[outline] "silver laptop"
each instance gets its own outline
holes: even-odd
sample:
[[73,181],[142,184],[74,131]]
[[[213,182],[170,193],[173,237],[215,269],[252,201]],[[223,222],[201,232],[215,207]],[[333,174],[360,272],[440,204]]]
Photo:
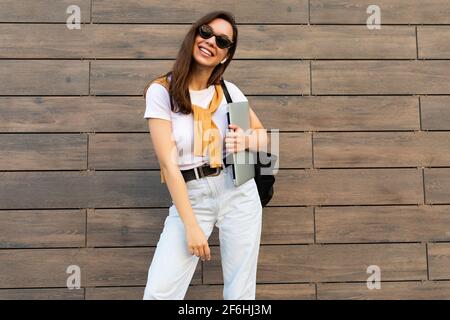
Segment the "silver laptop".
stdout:
[[[245,150],[234,153],[226,153],[226,164],[231,163],[232,165],[234,186],[239,186],[251,179],[255,177],[255,170],[256,156],[254,152]],[[236,124],[245,131],[249,129],[250,127],[249,105],[247,101],[239,102],[228,103],[227,108],[227,114],[228,124]]]

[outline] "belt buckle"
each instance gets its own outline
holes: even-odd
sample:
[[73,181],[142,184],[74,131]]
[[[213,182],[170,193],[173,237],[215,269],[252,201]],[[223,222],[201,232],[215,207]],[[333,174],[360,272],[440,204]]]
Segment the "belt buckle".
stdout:
[[199,177],[200,179],[199,174],[196,166],[195,168],[193,168],[194,173],[195,175],[195,179],[199,179]]

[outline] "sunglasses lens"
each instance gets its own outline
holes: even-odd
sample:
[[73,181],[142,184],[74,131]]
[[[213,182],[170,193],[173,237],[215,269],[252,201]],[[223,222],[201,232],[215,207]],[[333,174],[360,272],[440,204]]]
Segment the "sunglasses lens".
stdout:
[[212,37],[213,33],[212,29],[207,25],[202,25],[199,29],[199,33],[202,38],[207,39],[211,37]]
[[216,42],[218,46],[219,47],[223,49],[229,47],[231,43],[230,42],[227,38],[221,37],[216,37]]

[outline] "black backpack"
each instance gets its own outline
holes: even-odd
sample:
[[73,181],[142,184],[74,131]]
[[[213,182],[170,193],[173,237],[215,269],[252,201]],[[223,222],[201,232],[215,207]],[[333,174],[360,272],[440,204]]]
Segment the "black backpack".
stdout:
[[[261,201],[262,206],[265,207],[269,202],[273,196],[274,190],[273,186],[275,181],[275,176],[272,174],[267,174],[267,170],[273,173],[273,166],[276,162],[277,156],[268,152],[259,151],[256,152],[255,175],[254,179],[256,183]],[[220,81],[225,96],[228,103],[233,103],[224,81],[222,77]],[[261,174],[263,169],[264,168],[271,168],[269,169],[264,169],[266,174]]]

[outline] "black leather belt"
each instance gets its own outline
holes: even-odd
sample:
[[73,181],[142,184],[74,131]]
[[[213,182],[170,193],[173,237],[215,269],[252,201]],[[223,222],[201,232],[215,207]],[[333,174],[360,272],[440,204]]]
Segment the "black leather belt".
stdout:
[[219,175],[221,170],[225,167],[231,165],[231,162],[227,161],[226,162],[226,158],[223,158],[223,163],[224,167],[211,168],[209,163],[204,164],[200,166],[186,170],[181,170],[181,172],[186,182],[191,181],[189,180],[199,179],[206,176],[215,176]]

